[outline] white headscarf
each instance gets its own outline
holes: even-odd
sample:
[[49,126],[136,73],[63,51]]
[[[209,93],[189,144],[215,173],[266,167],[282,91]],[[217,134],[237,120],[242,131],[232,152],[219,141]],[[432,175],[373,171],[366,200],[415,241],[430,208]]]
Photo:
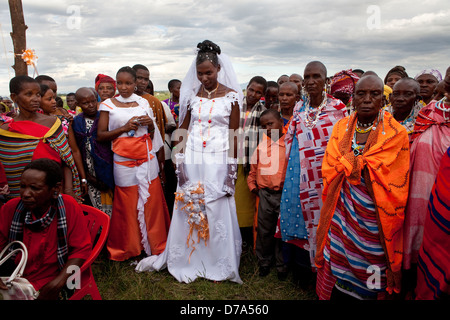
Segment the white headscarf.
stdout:
[[417,80],[419,76],[426,74],[429,74],[435,76],[438,81],[438,82],[442,81],[442,74],[436,69],[427,69],[423,70],[416,75],[414,79]]
[[[201,86],[201,82],[197,79],[196,60],[195,58],[182,83],[180,90],[180,97],[179,124],[183,122],[187,112],[187,108],[189,105],[192,98],[196,96]],[[231,61],[227,55],[223,54],[218,54],[218,62],[221,68],[218,74],[218,82],[236,91],[239,96],[239,105],[241,111],[244,96],[233,67]]]

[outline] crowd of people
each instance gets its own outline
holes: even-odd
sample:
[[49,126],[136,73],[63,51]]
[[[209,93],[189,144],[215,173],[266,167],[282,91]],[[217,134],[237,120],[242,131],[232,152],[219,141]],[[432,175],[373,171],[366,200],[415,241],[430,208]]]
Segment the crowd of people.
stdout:
[[[0,217],[0,249],[19,236],[29,246],[33,260],[26,272],[45,296],[62,288],[51,277],[61,280],[61,273],[69,262],[79,263],[89,250],[84,235],[74,223],[78,217],[76,202],[91,205],[108,214],[112,220],[106,247],[108,258],[115,261],[135,260],[137,272],[156,272],[166,268],[177,281],[189,283],[200,277],[215,281],[227,280],[242,284],[239,272],[240,258],[243,251],[254,253],[258,259],[259,276],[265,277],[275,268],[279,281],[285,281],[291,272],[294,283],[304,290],[315,290],[319,299],[448,299],[450,292],[450,198],[448,180],[450,153],[450,66],[443,76],[438,70],[426,69],[411,78],[403,66],[395,66],[383,78],[371,70],[349,69],[330,75],[322,61],[310,61],[301,74],[281,75],[275,82],[256,75],[241,89],[229,57],[215,43],[206,40],[197,45],[198,52],[184,79],[173,79],[168,82],[169,98],[162,102],[154,96],[148,68],[141,64],[120,68],[114,77],[102,74],[66,96],[67,109],[59,102],[56,81],[50,76],[17,76],[10,80],[10,98],[2,100],[0,135],[0,193],[3,201]],[[33,241],[53,243],[42,251]],[[42,264],[47,264],[41,276],[35,276]],[[38,232],[51,226],[48,236]],[[69,239],[60,234],[71,230]]]

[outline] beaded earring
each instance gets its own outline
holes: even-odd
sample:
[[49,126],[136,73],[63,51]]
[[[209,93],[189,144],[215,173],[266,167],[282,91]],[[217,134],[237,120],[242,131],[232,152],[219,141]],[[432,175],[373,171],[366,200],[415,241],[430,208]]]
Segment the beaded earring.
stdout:
[[384,120],[384,112],[385,114],[384,107],[385,106],[384,104],[382,108],[380,108],[379,113],[378,120],[379,118],[378,123],[382,122],[380,123],[382,123],[382,135],[385,135]]
[[327,94],[331,94],[331,85],[329,81],[328,82],[328,78],[327,81],[325,83],[324,88],[324,92]]

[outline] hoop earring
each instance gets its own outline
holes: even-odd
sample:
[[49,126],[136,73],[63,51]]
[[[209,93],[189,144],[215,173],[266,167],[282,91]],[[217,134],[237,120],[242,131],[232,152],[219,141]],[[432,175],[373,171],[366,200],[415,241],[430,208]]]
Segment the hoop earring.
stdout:
[[136,92],[138,88],[136,87],[138,86],[135,86],[134,91]]

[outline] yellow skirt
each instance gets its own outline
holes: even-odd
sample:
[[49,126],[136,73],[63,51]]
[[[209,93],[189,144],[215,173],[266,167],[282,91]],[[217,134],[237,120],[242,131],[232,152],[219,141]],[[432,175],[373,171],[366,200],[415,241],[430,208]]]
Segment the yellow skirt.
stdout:
[[253,226],[255,211],[256,213],[256,196],[249,190],[247,182],[247,178],[244,173],[242,165],[238,165],[238,170],[236,183],[235,190],[235,198],[237,215],[239,226],[240,228],[245,227],[251,227]]

